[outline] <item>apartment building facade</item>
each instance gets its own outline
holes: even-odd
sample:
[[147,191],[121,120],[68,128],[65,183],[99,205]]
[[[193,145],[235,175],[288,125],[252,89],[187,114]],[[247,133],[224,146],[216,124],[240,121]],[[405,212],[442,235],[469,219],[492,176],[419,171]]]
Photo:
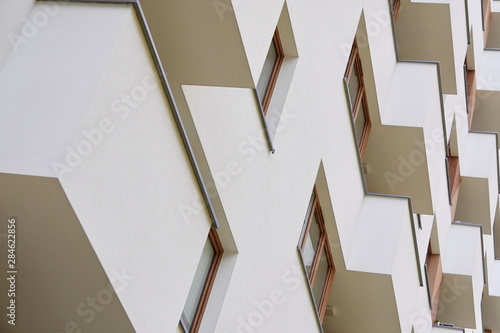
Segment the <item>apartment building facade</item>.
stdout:
[[[1,282],[2,332],[210,332],[225,333],[292,332],[471,333],[500,332],[500,210],[499,206],[500,0],[312,0],[206,0],[89,0],[61,1],[5,0],[0,5],[0,224],[2,262],[15,258],[15,271],[4,267]],[[15,276],[15,295],[8,296],[10,276]]]

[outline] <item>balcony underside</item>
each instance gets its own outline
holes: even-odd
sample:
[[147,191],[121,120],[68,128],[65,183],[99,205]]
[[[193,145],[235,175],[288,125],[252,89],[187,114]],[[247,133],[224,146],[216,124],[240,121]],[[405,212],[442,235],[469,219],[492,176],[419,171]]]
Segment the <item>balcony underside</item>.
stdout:
[[500,91],[496,90],[477,90],[477,100],[474,113],[474,117],[472,123],[471,130],[476,131],[483,131],[500,133],[500,112],[498,112],[498,105],[500,105]]
[[[230,2],[203,2],[190,0],[178,1],[143,0],[141,4],[158,52],[170,82],[174,90],[176,84],[183,84],[253,88],[254,85],[234,11]],[[193,52],[194,45],[197,51]]]
[[[489,28],[489,32],[486,45],[487,48],[500,48],[500,12],[491,12],[491,19]],[[500,7],[500,5],[497,5],[497,7]]]
[[491,235],[496,214],[498,199],[497,156],[495,136],[491,134],[475,133],[469,133],[468,138],[461,161],[462,166],[461,171],[461,181],[460,190],[455,217],[456,221],[468,222],[482,225],[484,234]]
[[401,6],[396,25],[396,35],[400,59],[428,61],[438,61],[441,63],[442,87],[445,94],[457,94],[457,80],[455,67],[452,22],[450,10],[450,4],[442,3],[414,3],[402,0]]
[[357,224],[358,227],[346,259],[346,270],[338,271],[334,280],[328,304],[333,306],[334,316],[325,316],[324,323],[325,332],[349,332],[355,330],[371,332],[407,332],[410,328],[414,307],[417,302],[420,286],[416,247],[413,238],[408,199],[402,198],[391,198],[379,196],[366,196]]
[[387,126],[380,128],[375,128],[371,131],[368,145],[364,160],[367,167],[366,179],[368,191],[374,193],[384,193],[388,194],[410,196],[412,200],[414,211],[418,213],[433,215],[433,210],[429,171],[425,149],[423,129],[417,128]]
[[[3,206],[0,210],[1,220],[6,222],[10,218],[16,218],[16,253],[18,257],[16,264],[18,289],[15,298],[18,305],[16,316],[28,320],[16,320],[16,329],[21,332],[56,332],[67,331],[69,326],[82,331],[105,332],[135,332],[113,286],[119,291],[126,286],[119,283],[116,276],[107,276],[58,179],[0,173],[0,200]],[[87,301],[94,298],[95,306],[102,310],[105,304],[105,315],[95,312]],[[0,279],[1,290],[8,290],[7,279]],[[115,272],[120,275],[124,272]]]
[[401,331],[398,315],[398,311],[394,293],[394,288],[390,275],[376,274],[363,272],[347,271],[336,273],[331,292],[331,297],[333,301],[333,315],[327,313],[324,319],[323,326],[325,333],[342,332],[352,332],[354,331],[380,333],[397,332]]

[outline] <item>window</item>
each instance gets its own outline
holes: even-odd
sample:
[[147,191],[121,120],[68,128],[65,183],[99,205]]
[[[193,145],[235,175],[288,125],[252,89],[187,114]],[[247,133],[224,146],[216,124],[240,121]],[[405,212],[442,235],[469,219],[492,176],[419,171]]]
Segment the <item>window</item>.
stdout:
[[359,149],[362,157],[363,157],[366,146],[371,125],[363,78],[363,73],[358,49],[356,40],[355,39],[351,53],[345,75],[345,78],[347,83],[350,106],[354,120],[356,135]]
[[257,86],[257,91],[265,115],[269,106],[272,95],[284,57],[284,55],[280,39],[278,29],[276,29],[270,46],[264,64]]
[[216,274],[218,268],[223,254],[223,250],[215,229],[211,229],[207,239],[197,268],[195,274],[182,314],[180,322],[182,327],[186,333],[193,333],[198,332],[204,312]]
[[332,281],[334,276],[335,270],[333,259],[330,248],[321,210],[317,196],[316,189],[314,189],[311,198],[305,220],[299,245],[313,295],[320,319],[323,320]]
[[401,4],[400,0],[391,0],[391,8],[394,21],[395,22],[396,22],[399,11],[400,6]]

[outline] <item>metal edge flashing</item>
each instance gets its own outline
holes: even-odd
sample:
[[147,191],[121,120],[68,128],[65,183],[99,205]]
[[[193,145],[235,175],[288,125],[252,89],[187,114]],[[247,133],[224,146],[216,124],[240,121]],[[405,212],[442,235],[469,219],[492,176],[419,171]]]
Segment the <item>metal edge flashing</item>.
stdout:
[[482,31],[485,32],[485,25],[484,8],[484,1],[480,0],[479,0],[481,3],[481,9],[482,25]]
[[146,20],[139,0],[36,0],[39,2],[60,2],[83,3],[118,4],[132,4],[136,14],[149,50],[163,89],[170,107],[179,133],[198,184],[212,222],[212,227],[218,229],[219,223],[212,203],[193,150],[171,90],[162,65]]
[[438,325],[434,325],[436,324],[432,325],[432,327],[440,328],[444,329],[457,330],[463,331],[461,332],[465,333],[465,328],[455,327],[449,327]]
[[141,26],[149,49],[162,84],[163,89],[169,103],[180,135],[188,156],[190,163],[192,167],[205,203],[212,221],[212,227],[218,229],[219,227],[219,222],[217,217],[206,186],[189,139],[181,117],[178,108],[176,104],[157,51],[143,11],[140,3],[138,0],[133,2],[135,10]]
[[266,120],[266,118],[259,95],[258,94],[257,89],[253,89],[254,95],[257,101],[258,106],[259,110],[259,115],[261,120],[262,126],[263,126],[267,141],[269,150],[273,154],[275,153],[275,149],[272,142]]
[[464,0],[465,2],[465,10],[466,20],[466,24],[467,34],[466,32],[467,38],[467,44],[470,45],[471,43],[470,32],[470,28],[469,11],[468,0]]

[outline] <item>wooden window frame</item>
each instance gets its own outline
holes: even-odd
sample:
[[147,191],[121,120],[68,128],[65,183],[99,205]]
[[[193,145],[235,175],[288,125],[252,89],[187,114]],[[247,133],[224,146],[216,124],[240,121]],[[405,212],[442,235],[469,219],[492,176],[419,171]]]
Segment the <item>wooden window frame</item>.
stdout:
[[356,39],[355,38],[344,77],[346,78],[347,82],[349,98],[351,100],[352,96],[350,96],[349,85],[350,80],[355,68],[357,69],[359,85],[358,92],[357,94],[351,110],[355,124],[361,106],[362,104],[364,110],[365,122],[360,141],[356,133],[356,138],[358,142],[358,147],[362,158],[363,156],[367,145],[369,133],[371,129],[371,123],[365,89],[362,66]]
[[401,1],[399,0],[394,0],[392,6],[392,15],[395,23],[397,20],[397,18],[398,16],[401,3]]
[[211,228],[208,237],[212,247],[214,253],[206,279],[203,288],[196,310],[191,326],[190,330],[187,330],[181,316],[181,325],[185,333],[198,333],[202,320],[209,298],[215,279],[224,251],[216,230],[217,229]]
[[491,9],[491,4],[490,0],[482,0],[482,5],[481,3],[482,8],[483,26],[483,31],[484,47],[486,47],[489,34],[491,19],[491,14],[492,16]]
[[316,188],[314,187],[313,192],[314,199],[309,212],[309,216],[306,217],[307,222],[301,236],[300,245],[301,252],[303,254],[306,243],[309,230],[313,220],[313,216],[316,215],[318,225],[320,229],[320,236],[318,242],[316,253],[314,254],[313,263],[311,267],[311,271],[308,277],[311,288],[313,288],[317,276],[317,272],[321,256],[324,250],[326,254],[326,258],[328,262],[329,267],[319,302],[317,310],[321,321],[323,321],[327,305],[328,298],[335,273],[335,267],[332,253],[329,244],[326,228],[321,210]]
[[270,104],[271,99],[278,77],[284,58],[284,53],[281,41],[279,34],[278,27],[276,29],[273,36],[272,43],[270,47],[274,46],[276,53],[276,60],[275,60],[271,76],[267,85],[266,90],[261,102],[262,107],[264,114],[266,114]]
[[468,116],[468,126],[470,131],[472,123],[473,118],[477,92],[476,85],[476,79],[475,70],[468,70],[467,60],[466,58],[464,65],[465,78],[466,92],[467,112]]

